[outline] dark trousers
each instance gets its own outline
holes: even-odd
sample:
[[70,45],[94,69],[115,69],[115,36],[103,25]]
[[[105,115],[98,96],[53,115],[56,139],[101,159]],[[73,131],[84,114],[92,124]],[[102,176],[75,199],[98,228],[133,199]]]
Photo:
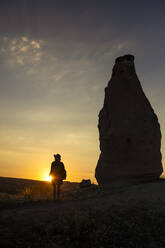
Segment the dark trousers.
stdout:
[[59,200],[60,198],[60,188],[62,183],[61,179],[60,181],[53,182],[53,196],[54,200]]

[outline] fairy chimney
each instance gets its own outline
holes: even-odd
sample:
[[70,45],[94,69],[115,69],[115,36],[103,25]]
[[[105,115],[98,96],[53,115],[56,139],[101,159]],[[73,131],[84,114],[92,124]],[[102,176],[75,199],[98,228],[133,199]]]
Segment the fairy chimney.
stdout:
[[96,168],[95,175],[98,182],[101,185],[111,184],[113,182],[121,181],[126,182],[136,180],[147,180],[159,178],[162,172],[161,154],[160,150],[161,146],[161,133],[158,119],[150,103],[144,93],[141,85],[136,73],[134,63],[134,55],[126,55],[116,59],[114,67],[113,66],[112,76],[105,90],[105,95],[104,104],[99,114],[99,122],[98,126],[99,132],[100,147],[101,153]]

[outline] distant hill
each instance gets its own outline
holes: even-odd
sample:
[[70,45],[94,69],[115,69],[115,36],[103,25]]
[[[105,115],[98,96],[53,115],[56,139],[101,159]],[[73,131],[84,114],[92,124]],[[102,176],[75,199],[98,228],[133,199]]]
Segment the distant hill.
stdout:
[[[4,177],[0,177],[0,193],[14,194],[18,194],[25,190],[25,189],[30,188],[43,189],[43,188],[47,189],[51,189],[52,187],[51,183],[46,181],[42,181],[29,179],[13,178]],[[63,185],[63,189],[67,187],[68,188],[78,187],[79,183],[64,181]]]

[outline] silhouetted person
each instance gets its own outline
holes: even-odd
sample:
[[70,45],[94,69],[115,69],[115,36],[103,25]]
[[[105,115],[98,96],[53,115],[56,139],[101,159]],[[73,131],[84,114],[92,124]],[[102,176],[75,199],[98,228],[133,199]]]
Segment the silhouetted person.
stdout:
[[54,156],[55,160],[52,162],[51,166],[51,170],[49,175],[52,176],[53,192],[54,200],[59,200],[60,196],[60,190],[61,184],[62,184],[64,179],[66,179],[66,171],[64,165],[61,161],[61,157],[60,154],[55,154]]

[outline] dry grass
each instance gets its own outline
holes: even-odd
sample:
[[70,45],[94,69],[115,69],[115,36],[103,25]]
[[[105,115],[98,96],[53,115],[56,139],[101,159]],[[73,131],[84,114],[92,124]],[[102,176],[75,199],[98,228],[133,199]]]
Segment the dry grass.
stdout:
[[50,207],[50,211],[42,212],[35,214],[30,211],[23,214],[17,213],[1,219],[1,224],[0,226],[3,233],[0,232],[1,238],[0,243],[1,247],[28,247],[41,247],[45,248],[52,247],[87,247],[101,248],[118,247],[128,248],[165,247],[165,212],[149,211],[147,207],[141,206],[135,206],[124,211],[121,207],[111,207],[105,214],[101,211],[91,211],[91,209],[86,209],[75,206],[61,211],[54,208],[54,212]]
[[[165,211],[163,207],[164,194],[158,194],[158,189],[163,189],[164,184],[150,185],[151,184],[138,186],[137,185],[136,190],[144,190],[145,196],[149,194],[146,193],[148,186],[148,192],[153,192],[153,187],[157,187],[155,194],[156,196],[154,204],[145,200],[138,203],[124,205],[120,204],[116,205],[111,203],[114,197],[114,203],[118,197],[119,201],[123,195],[128,197],[128,194],[132,194],[130,189],[125,192],[122,191],[117,193],[111,194],[102,190],[100,191],[97,186],[93,185],[90,189],[86,189],[80,190],[77,184],[67,182],[63,185],[61,202],[52,202],[52,188],[50,183],[36,183],[30,182],[30,184],[24,182],[24,187],[19,187],[16,194],[6,193],[4,192],[0,194],[1,213],[0,214],[0,248],[10,247],[27,248],[34,247],[49,248],[58,247],[62,248],[67,247],[72,248],[76,247],[81,248],[122,248],[158,248],[165,247]],[[137,192],[134,188],[133,193]],[[161,208],[158,206],[161,202]]]
[[[52,201],[53,199],[53,187],[51,183],[50,182],[30,180],[24,179],[4,178],[0,178],[0,209],[17,207],[33,203],[43,201]],[[79,183],[72,183],[65,181],[64,182],[61,187],[61,193],[60,198],[62,201],[75,200],[83,199],[92,198],[99,194],[98,188],[97,186],[93,184],[90,188],[86,189],[80,189],[79,187]]]

